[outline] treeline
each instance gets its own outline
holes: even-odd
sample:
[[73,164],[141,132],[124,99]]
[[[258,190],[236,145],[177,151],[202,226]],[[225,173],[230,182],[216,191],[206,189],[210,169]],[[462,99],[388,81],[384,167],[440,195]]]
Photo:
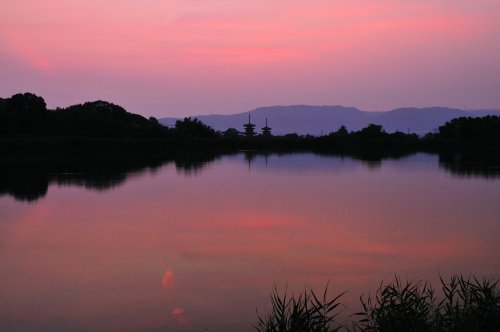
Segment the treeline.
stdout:
[[147,119],[139,115],[127,112],[122,107],[102,101],[89,102],[64,108],[59,108],[55,110],[48,110],[43,98],[30,93],[16,94],[15,96],[0,101],[0,134],[4,136],[24,136],[28,135],[47,136],[75,136],[98,137],[124,137],[159,136],[164,134],[164,128],[153,118]]
[[0,138],[18,138],[35,137],[53,138],[64,137],[130,139],[150,139],[171,140],[164,146],[193,146],[191,141],[204,142],[200,146],[225,149],[300,149],[335,150],[380,147],[386,149],[435,150],[460,147],[485,148],[498,147],[500,143],[500,116],[488,116],[480,118],[458,118],[443,124],[436,133],[430,133],[422,137],[416,134],[400,132],[387,133],[381,125],[372,124],[358,131],[348,131],[344,125],[336,131],[319,137],[307,135],[303,136],[292,133],[280,136],[272,136],[271,128],[263,135],[252,133],[246,135],[234,128],[221,132],[215,130],[196,119],[187,118],[177,121],[174,127],[170,128],[161,125],[155,117],[148,118],[128,112],[120,106],[104,101],[89,102],[49,111],[43,98],[31,93],[15,94],[7,99],[0,99]]
[[0,135],[4,137],[43,136],[55,137],[60,136],[131,138],[179,138],[196,137],[205,138],[218,136],[215,130],[195,119],[187,118],[178,122],[174,128],[168,128],[160,124],[156,118],[152,117],[148,119],[140,115],[128,112],[120,106],[104,101],[95,101],[52,110],[47,109],[45,100],[41,97],[31,93],[15,94],[8,99],[0,99]]

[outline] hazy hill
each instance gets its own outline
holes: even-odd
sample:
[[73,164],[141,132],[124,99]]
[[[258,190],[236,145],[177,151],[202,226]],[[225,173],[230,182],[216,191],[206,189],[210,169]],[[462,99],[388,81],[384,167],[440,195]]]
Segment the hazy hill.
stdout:
[[[209,115],[193,116],[209,126],[222,131],[232,127],[242,131],[242,125],[248,122],[248,115],[251,114],[251,122],[255,124],[258,131],[265,126],[265,119],[268,118],[268,124],[273,130],[273,134],[282,134],[291,133],[319,135],[323,132],[325,134],[337,130],[341,125],[345,125],[349,130],[359,130],[372,123],[382,125],[389,133],[399,130],[405,132],[409,131],[420,134],[434,131],[441,125],[454,118],[466,116],[500,115],[500,110],[490,110],[470,111],[441,107],[417,108],[400,108],[385,112],[365,112],[356,108],[339,106],[319,106],[295,105],[293,106],[282,106],[262,107],[251,111],[229,115]],[[163,125],[173,126],[178,118],[163,118],[159,120]]]

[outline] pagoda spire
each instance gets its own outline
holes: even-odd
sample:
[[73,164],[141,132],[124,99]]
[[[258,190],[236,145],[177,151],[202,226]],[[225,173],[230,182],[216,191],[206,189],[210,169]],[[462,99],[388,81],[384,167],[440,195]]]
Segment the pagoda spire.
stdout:
[[272,136],[271,132],[272,128],[268,127],[268,124],[267,119],[266,117],[265,125],[266,126],[262,128],[262,135],[264,136],[268,136],[266,137]]
[[256,125],[251,123],[251,117],[249,113],[248,115],[248,123],[243,125],[243,126],[245,129],[245,136],[250,137],[256,136],[255,135],[255,129],[254,131],[255,126]]

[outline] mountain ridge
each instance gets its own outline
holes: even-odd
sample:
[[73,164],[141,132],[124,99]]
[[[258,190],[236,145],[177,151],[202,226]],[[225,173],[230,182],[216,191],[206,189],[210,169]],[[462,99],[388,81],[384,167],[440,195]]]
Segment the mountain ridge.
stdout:
[[[250,121],[255,124],[257,131],[264,126],[267,117],[269,126],[273,128],[273,134],[281,135],[290,133],[318,135],[325,134],[335,131],[342,125],[346,126],[348,130],[354,131],[359,130],[371,124],[382,125],[387,132],[399,131],[416,133],[421,135],[434,131],[446,122],[454,118],[466,116],[474,117],[490,115],[500,115],[500,110],[492,109],[467,110],[438,106],[418,108],[414,107],[402,107],[384,112],[367,112],[354,107],[349,107],[338,105],[303,105],[299,104],[286,106],[278,105],[261,107],[248,111],[228,115],[218,114],[191,116],[218,130],[223,131],[229,128],[235,128],[242,131],[243,125],[248,122],[248,115],[252,116]],[[167,117],[158,120],[164,125],[172,127],[179,118]]]

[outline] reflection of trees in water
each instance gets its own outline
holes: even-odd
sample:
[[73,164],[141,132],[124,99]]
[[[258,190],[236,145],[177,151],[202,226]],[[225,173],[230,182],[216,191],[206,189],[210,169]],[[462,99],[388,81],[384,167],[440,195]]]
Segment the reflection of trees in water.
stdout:
[[[380,168],[384,160],[397,160],[405,158],[415,154],[415,152],[387,151],[379,151],[375,150],[369,151],[361,150],[357,150],[350,153],[342,152],[314,152],[312,155],[323,158],[349,158],[360,162],[369,168],[374,170]],[[305,151],[299,152],[295,151],[279,152],[246,151],[244,151],[244,160],[251,166],[252,163],[256,162],[257,158],[266,158],[266,165],[267,163],[267,158],[272,155],[281,157],[286,156],[291,156],[299,154],[311,154],[311,151]]]
[[451,153],[449,154],[443,154],[439,155],[439,163],[440,167],[451,174],[459,177],[468,178],[500,179],[500,156],[493,154],[483,154],[461,153]]
[[51,174],[47,172],[37,170],[33,171],[19,170],[4,172],[0,176],[0,195],[9,194],[17,200],[22,201],[31,202],[43,197],[47,194],[49,185],[54,184],[62,186],[80,186],[90,190],[95,190],[102,191],[112,189],[120,185],[126,181],[129,176],[129,172],[105,173],[73,173]]
[[195,176],[200,174],[203,168],[204,168],[209,165],[212,161],[207,161],[209,162],[196,162],[192,163],[184,162],[175,162],[175,165],[177,172],[187,176]]
[[152,157],[121,158],[117,157],[109,158],[83,158],[79,157],[66,159],[59,158],[47,161],[28,161],[24,162],[14,161],[0,163],[0,195],[9,195],[20,201],[33,202],[45,196],[50,185],[55,184],[61,186],[74,186],[83,187],[89,190],[104,191],[118,187],[135,175],[140,175],[147,171],[154,173],[159,167],[174,162],[177,170],[186,175],[198,174],[204,167],[217,158],[217,154],[191,154],[193,155]]
[[[399,160],[411,156],[415,154],[415,152],[399,151],[381,151],[376,149],[374,150],[360,150],[354,153],[344,153],[336,154],[336,156],[341,157],[346,157],[354,159],[359,161],[371,169],[377,169],[381,167],[383,161],[388,160]],[[332,154],[325,154],[320,154],[325,157],[332,156]]]
[[[439,167],[458,177],[470,177],[490,179],[500,178],[500,156],[493,154],[488,155],[484,154],[454,153],[442,154],[439,155]],[[323,158],[347,158],[358,161],[372,170],[379,169],[385,161],[391,160],[396,161],[409,157],[416,154],[416,152],[401,151],[395,150],[381,150],[377,149],[367,150],[359,149],[359,150],[348,152],[328,152],[314,153],[315,156],[319,156]],[[312,153],[307,151],[299,152],[294,151],[279,152],[245,151],[244,156],[245,161],[250,165],[257,162],[257,158],[266,158],[267,165],[267,157],[272,155],[279,156],[296,155],[299,153],[308,154]]]
[[34,201],[45,196],[48,190],[49,182],[46,174],[41,173],[36,170],[19,174],[14,174],[2,171],[0,174],[0,196],[8,194],[15,198],[16,200],[30,202]]
[[125,182],[130,176],[129,172],[119,172],[115,173],[108,172],[104,173],[75,173],[53,174],[49,175],[49,182],[54,183],[60,186],[77,186],[92,190],[103,191],[115,188]]
[[199,175],[202,170],[215,161],[222,155],[218,153],[214,153],[206,152],[208,153],[187,154],[177,155],[174,161],[177,172],[187,176],[194,176]]
[[[62,186],[76,186],[99,191],[110,190],[123,184],[133,176],[142,174],[147,171],[153,173],[161,166],[174,163],[176,169],[181,175],[190,176],[197,175],[210,164],[220,158],[222,153],[206,153],[174,155],[158,157],[117,158],[116,156],[111,158],[60,158],[55,160],[31,162],[9,162],[1,161],[0,166],[0,195],[9,195],[17,200],[29,202],[35,201],[45,196],[51,183]],[[496,156],[461,154],[440,154],[439,159],[440,167],[451,174],[461,177],[477,177],[489,179],[500,178],[500,157]],[[344,153],[328,154],[315,154],[324,158],[349,158],[360,161],[371,169],[379,168],[385,160],[397,160],[413,155],[409,153],[379,153],[373,151],[362,153],[358,152],[353,154]],[[266,158],[271,155],[276,155],[280,156],[296,154],[298,152],[256,152],[244,151],[244,158],[250,164],[255,162],[259,156]],[[223,155],[236,154],[233,152]]]
[[22,201],[31,202],[44,197],[47,193],[49,185],[54,184],[65,186],[81,186],[87,189],[101,191],[111,189],[124,183],[131,173],[126,170],[116,170],[116,172],[86,172],[81,168],[76,171],[67,168],[63,173],[54,173],[50,167],[43,167],[36,169],[38,165],[28,168],[23,167],[17,168],[2,167],[0,171],[0,195],[8,194],[12,196],[17,200]]

